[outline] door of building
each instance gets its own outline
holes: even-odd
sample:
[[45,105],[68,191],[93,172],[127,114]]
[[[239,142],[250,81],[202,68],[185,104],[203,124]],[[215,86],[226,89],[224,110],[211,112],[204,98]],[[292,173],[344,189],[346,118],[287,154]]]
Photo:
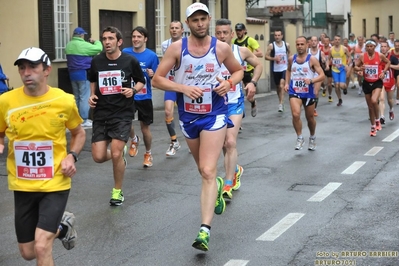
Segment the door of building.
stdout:
[[101,36],[102,31],[105,27],[109,26],[113,26],[118,28],[121,32],[123,37],[123,43],[121,49],[132,46],[131,37],[131,32],[133,29],[133,18],[134,12],[113,11],[111,10],[100,10],[100,31],[99,36]]

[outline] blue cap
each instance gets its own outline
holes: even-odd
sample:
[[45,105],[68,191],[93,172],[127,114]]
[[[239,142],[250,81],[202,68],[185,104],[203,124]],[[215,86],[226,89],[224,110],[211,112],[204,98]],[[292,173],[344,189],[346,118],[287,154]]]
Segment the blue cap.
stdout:
[[87,34],[87,33],[82,27],[79,27],[75,28],[75,29],[73,33],[74,35],[78,35]]

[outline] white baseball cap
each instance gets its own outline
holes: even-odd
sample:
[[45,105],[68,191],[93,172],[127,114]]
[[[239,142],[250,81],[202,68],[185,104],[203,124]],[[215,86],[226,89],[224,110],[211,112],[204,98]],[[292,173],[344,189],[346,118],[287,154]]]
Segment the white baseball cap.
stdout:
[[203,11],[209,14],[209,10],[207,6],[199,2],[198,2],[191,4],[186,10],[186,18],[188,18],[196,12],[199,11]]
[[30,47],[25,49],[20,53],[20,54],[17,59],[14,63],[14,65],[18,65],[21,59],[22,60],[27,60],[33,63],[44,63],[48,66],[52,65],[51,64],[51,62],[48,56],[42,49],[34,47]]

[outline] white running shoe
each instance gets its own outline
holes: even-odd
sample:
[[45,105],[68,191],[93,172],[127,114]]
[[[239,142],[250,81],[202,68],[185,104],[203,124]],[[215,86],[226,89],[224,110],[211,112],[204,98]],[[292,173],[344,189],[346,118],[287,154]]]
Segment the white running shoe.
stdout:
[[308,150],[315,151],[316,149],[316,138],[309,138],[309,141]]
[[174,141],[172,141],[169,146],[168,150],[166,152],[166,156],[171,156],[175,155],[177,150],[179,150],[181,146],[178,140]]
[[88,119],[84,121],[81,125],[83,127],[92,127],[92,121]]
[[303,138],[297,138],[297,141],[295,146],[295,150],[299,150],[303,148],[302,147],[304,143],[305,142]]
[[74,214],[69,212],[65,211],[62,218],[61,223],[63,225],[67,227],[68,227],[68,231],[64,238],[61,240],[63,245],[65,249],[70,250],[75,247],[76,244],[77,234],[76,230],[74,228],[75,221],[75,217]]

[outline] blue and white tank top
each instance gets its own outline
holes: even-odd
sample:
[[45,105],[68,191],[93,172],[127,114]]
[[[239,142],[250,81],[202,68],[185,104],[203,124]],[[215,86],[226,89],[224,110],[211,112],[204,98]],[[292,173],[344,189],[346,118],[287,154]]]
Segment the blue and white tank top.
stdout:
[[213,89],[219,85],[216,77],[221,77],[221,66],[217,58],[216,51],[216,45],[217,39],[212,37],[209,50],[205,55],[198,57],[191,55],[188,50],[188,38],[182,38],[182,48],[180,62],[180,66],[175,71],[174,81],[177,83],[193,86],[197,86],[203,90],[203,96],[194,100],[191,99],[182,93],[177,93],[177,102],[180,122],[189,122],[206,115],[214,115],[227,114],[228,110],[227,105],[227,95],[223,97],[214,92]]
[[[240,83],[232,87],[228,93],[228,104],[235,104],[239,102],[244,101],[244,97],[243,90],[242,82],[240,82]],[[246,63],[241,57],[238,45],[232,44],[232,49],[234,56],[239,63],[240,63],[243,68],[244,71],[246,67]],[[229,79],[231,76],[230,72],[226,68],[223,63],[221,67],[222,68],[221,72],[222,76],[225,80]]]
[[293,58],[293,62],[291,68],[291,77],[289,87],[289,95],[296,95],[301,98],[315,98],[314,84],[306,84],[304,80],[306,79],[310,79],[314,78],[314,73],[310,66],[309,61],[312,55],[308,54],[304,63],[299,63],[296,61],[297,55],[296,53]]

